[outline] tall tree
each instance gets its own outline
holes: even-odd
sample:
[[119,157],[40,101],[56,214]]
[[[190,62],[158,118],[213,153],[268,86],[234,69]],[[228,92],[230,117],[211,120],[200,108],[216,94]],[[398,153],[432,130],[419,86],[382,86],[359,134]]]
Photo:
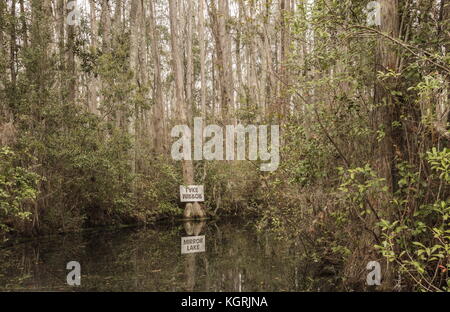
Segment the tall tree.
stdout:
[[[178,9],[175,0],[169,0],[169,12],[170,20],[171,42],[172,67],[175,80],[176,104],[179,115],[179,121],[186,125],[191,124],[188,119],[188,109],[190,109],[185,100],[183,89],[183,79],[182,56],[181,52],[179,48],[181,45],[179,39],[179,30]],[[192,160],[183,160],[182,163],[183,177],[183,181],[186,185],[190,185],[194,184],[194,168]],[[190,218],[203,217],[206,215],[198,202],[193,203],[187,203],[184,212],[184,218]]]
[[[130,68],[133,72],[133,81],[136,86],[140,86],[140,81],[139,76],[140,72],[139,61],[139,23],[140,17],[142,10],[141,4],[141,0],[131,0],[130,19]],[[137,124],[137,108],[135,104],[134,105],[135,100],[133,99],[132,103],[132,107],[130,109],[130,119],[128,122],[128,131],[133,138],[134,144],[131,150],[131,169],[133,174],[137,173],[136,172],[136,154],[137,130],[136,132]],[[136,99],[136,90],[133,95]]]
[[75,56],[75,38],[77,25],[76,23],[73,25],[67,25],[67,36],[66,59],[67,64],[68,84],[68,101],[74,105],[76,99],[77,83],[76,63]]
[[108,1],[109,0],[101,0],[101,36],[103,40],[103,48],[105,51],[109,51],[111,47],[112,42],[111,31],[111,20],[110,7]]
[[163,97],[163,87],[161,77],[161,69],[160,46],[159,47],[160,37],[159,32],[155,20],[156,20],[155,13],[154,2],[150,0],[149,5],[150,38],[152,55],[154,70],[154,80],[153,93],[154,105],[153,109],[154,129],[154,145],[156,153],[161,154],[164,152],[164,138],[166,137],[165,128],[165,117]]
[[[186,30],[187,34],[186,43],[186,97],[186,103],[188,107],[188,112],[192,111],[193,101],[192,97],[193,89],[193,82],[194,78],[193,67],[193,55],[192,51],[193,29],[193,21],[194,17],[193,10],[193,5],[192,0],[187,0],[186,11]],[[189,120],[191,116],[188,115]]]
[[198,14],[199,18],[198,23],[198,36],[200,51],[200,71],[201,91],[200,89],[201,95],[201,111],[204,118],[206,115],[206,93],[207,89],[206,80],[206,49],[205,26],[205,18],[204,13],[205,9],[204,2],[206,0],[200,0],[198,7]]
[[[90,34],[90,49],[92,54],[97,55],[98,51],[98,39],[99,31],[97,17],[97,10],[95,0],[89,0],[90,10],[90,27],[91,25]],[[97,115],[99,114],[98,106],[99,100],[98,102],[99,92],[99,80],[96,73],[92,73],[90,78],[89,91],[89,111]]]
[[[378,104],[378,108],[375,113],[375,127],[384,133],[383,138],[379,145],[378,152],[379,165],[381,170],[382,176],[386,179],[391,190],[394,190],[396,185],[395,176],[395,149],[399,147],[400,134],[394,137],[393,121],[398,119],[399,107],[390,91],[389,83],[392,87],[394,83],[393,78],[388,81],[378,81],[375,91],[375,100]],[[380,31],[393,38],[398,38],[399,34],[399,19],[398,0],[381,0],[381,22]],[[397,68],[397,51],[390,41],[383,38],[379,40],[377,61],[378,67],[378,71],[385,72],[391,71],[396,72]]]
[[285,116],[288,111],[289,101],[289,71],[287,62],[289,57],[290,35],[290,30],[289,23],[288,19],[290,15],[291,5],[291,0],[280,0],[280,23],[281,27],[280,34],[281,38],[280,47],[280,64],[279,62],[280,90],[279,99],[278,118]]
[[22,35],[23,45],[24,48],[28,48],[28,39],[27,22],[27,18],[25,10],[24,0],[20,0],[20,18],[22,30],[21,28]]
[[230,110],[234,105],[234,97],[233,74],[231,60],[231,43],[230,34],[227,29],[227,25],[229,17],[229,8],[227,0],[218,0],[218,5],[216,6],[215,0],[211,0],[209,12],[210,14],[213,34],[215,39],[217,68],[219,73],[220,97],[221,104],[222,118],[224,121],[228,119]]
[[17,44],[16,37],[16,0],[12,0],[11,9],[10,35],[10,68],[11,82],[14,89],[16,86],[17,75],[16,66]]

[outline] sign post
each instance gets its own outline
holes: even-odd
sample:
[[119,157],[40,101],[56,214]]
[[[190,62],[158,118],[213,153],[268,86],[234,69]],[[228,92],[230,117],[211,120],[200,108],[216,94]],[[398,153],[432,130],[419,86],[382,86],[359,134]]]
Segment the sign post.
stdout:
[[203,202],[204,200],[204,186],[202,185],[193,185],[185,186],[181,185],[180,188],[180,198],[181,202]]
[[201,252],[205,252],[205,237],[204,235],[202,236],[194,236],[182,237],[181,240],[181,253],[184,254],[196,253]]

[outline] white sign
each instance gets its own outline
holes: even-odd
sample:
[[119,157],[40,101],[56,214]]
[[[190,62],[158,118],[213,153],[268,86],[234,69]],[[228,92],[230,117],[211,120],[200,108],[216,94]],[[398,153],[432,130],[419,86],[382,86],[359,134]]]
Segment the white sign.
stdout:
[[201,252],[205,252],[205,237],[204,235],[202,236],[194,236],[182,237],[181,240],[181,253],[184,254],[194,253]]
[[180,198],[181,202],[203,202],[204,200],[204,189],[203,185],[192,185],[188,186],[180,186]]

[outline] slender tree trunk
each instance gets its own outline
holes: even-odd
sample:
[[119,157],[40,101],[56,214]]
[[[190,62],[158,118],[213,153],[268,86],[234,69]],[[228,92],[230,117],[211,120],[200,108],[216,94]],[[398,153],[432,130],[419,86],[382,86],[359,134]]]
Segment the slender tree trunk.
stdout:
[[200,50],[200,69],[201,91],[201,108],[202,116],[206,118],[206,92],[207,88],[205,71],[206,65],[206,56],[205,33],[205,28],[204,9],[205,11],[204,4],[204,0],[199,0],[199,13],[198,11],[199,19],[199,24],[198,22],[199,27],[198,34]]
[[239,25],[236,29],[235,49],[236,61],[236,67],[237,89],[237,99],[236,108],[239,109],[241,104],[242,100],[243,93],[245,93],[243,81],[243,76],[242,71],[243,67],[242,60],[242,48],[241,50],[242,42],[242,29],[241,24],[244,17],[242,0],[238,0],[238,12],[239,10],[238,17]]
[[[450,133],[448,129],[448,125],[450,122],[450,97],[449,86],[448,81],[443,87],[441,93],[437,98],[436,109],[436,119],[434,123],[435,130],[436,130],[440,137],[450,140]],[[443,45],[442,43],[441,50],[443,55],[449,55],[450,49],[450,1],[446,0],[441,0],[440,7],[439,15],[438,32],[438,36],[442,39]],[[445,84],[445,77],[440,76],[440,78]]]
[[150,34],[152,54],[154,69],[154,81],[153,96],[155,104],[154,105],[153,115],[154,119],[154,144],[156,153],[161,154],[164,152],[164,139],[166,136],[164,129],[165,129],[163,93],[161,77],[161,64],[159,47],[158,43],[160,40],[159,32],[156,26],[156,19],[154,5],[153,1],[150,1],[149,5],[150,11],[149,22],[150,20]]
[[11,9],[11,18],[12,22],[10,28],[10,68],[11,82],[14,89],[15,89],[16,85],[16,75],[17,77],[16,68],[16,59],[17,51],[16,30],[16,0],[12,0]]
[[267,89],[265,102],[266,104],[266,114],[272,112],[274,92],[276,95],[276,82],[275,77],[273,71],[273,56],[270,38],[273,34],[273,26],[271,25],[270,16],[271,0],[266,0],[266,14],[264,22],[264,49],[265,55],[264,57],[266,61],[266,68],[263,70],[266,70],[268,75],[267,82]]
[[265,13],[264,14],[261,21],[257,27],[262,30],[262,37],[258,38],[257,43],[259,53],[261,61],[261,80],[259,86],[259,99],[260,113],[259,111],[261,121],[264,118],[266,109],[266,102],[267,80],[268,75],[267,58],[267,52],[265,48],[265,42],[267,39],[267,34],[265,30],[265,24],[268,17],[267,15],[268,11],[264,10],[265,6],[265,3],[261,2],[260,7],[261,14]]
[[109,53],[111,46],[112,42],[111,35],[111,17],[110,10],[108,2],[108,0],[101,0],[101,18],[102,36],[103,42],[102,42],[104,50]]
[[246,68],[247,74],[247,85],[249,101],[248,101],[256,110],[258,119],[261,117],[259,113],[258,108],[260,104],[259,97],[258,83],[257,82],[256,62],[255,39],[256,35],[254,32],[255,26],[253,13],[255,9],[254,3],[251,3],[248,13],[245,7],[243,11],[244,13],[244,18],[247,22],[245,23],[250,26],[248,27],[250,32],[247,36],[253,39],[248,40],[246,47],[246,56],[247,64]]
[[26,14],[24,4],[24,0],[20,0],[20,14],[21,12],[20,18],[22,26],[23,46],[25,49],[28,48],[28,34],[27,27]]
[[[5,17],[7,14],[7,6],[6,2],[1,2],[0,5],[0,91],[3,95],[5,86],[5,82],[8,81],[6,68],[7,68],[8,57],[6,49],[6,45],[4,41],[5,33]],[[11,119],[12,121],[12,116],[8,105],[1,105],[0,110],[0,118],[5,118],[5,120]],[[3,121],[0,119],[0,123]],[[3,100],[3,97],[0,98]]]
[[230,19],[230,15],[229,0],[223,0],[223,8],[221,8],[221,15],[224,16],[224,23],[223,27],[224,35],[224,50],[225,72],[225,77],[226,81],[225,82],[227,90],[227,106],[229,107],[230,113],[234,113],[234,81],[233,77],[232,54],[232,49],[231,32],[228,20]]
[[216,8],[215,0],[211,1],[210,16],[212,20],[212,28],[216,45],[216,56],[217,64],[220,80],[220,93],[222,118],[225,123],[228,119],[230,110],[234,107],[233,85],[233,80],[231,58],[231,42],[229,33],[226,27],[226,22],[229,17],[228,0],[218,0],[218,7]]
[[192,25],[193,23],[192,21],[194,18],[192,6],[192,0],[187,0],[186,13],[186,28],[187,32],[186,45],[186,103],[188,108],[187,113],[188,111],[188,119],[190,120],[192,116],[189,116],[189,114],[192,110],[193,104],[192,100],[193,78],[193,64],[192,45],[193,29]]
[[66,60],[65,41],[66,14],[64,0],[57,0],[56,15],[56,27],[57,33],[56,35],[58,43],[59,63],[59,86],[60,100],[61,102],[65,101],[65,95],[66,89],[64,83],[66,80],[67,73],[65,71]]
[[280,77],[281,81],[280,88],[280,95],[278,115],[279,118],[286,115],[288,111],[289,101],[288,88],[289,90],[289,76],[287,63],[289,50],[290,41],[288,18],[291,6],[290,4],[290,0],[281,0],[280,5],[281,27],[280,57]]
[[[122,19],[123,1],[121,0],[115,0],[116,3],[115,4],[114,17],[112,25],[113,30],[115,35],[119,35],[121,31]],[[130,20],[130,23],[134,22]]]
[[[99,101],[98,102],[99,92],[99,80],[94,73],[90,79],[89,92],[89,110],[94,114],[99,115],[98,105]],[[98,42],[97,38],[98,34],[98,25],[96,13],[96,6],[94,0],[89,0],[90,10],[91,37],[91,49],[92,53],[96,54],[98,47]]]
[[[142,97],[146,98],[151,96],[147,90],[149,83],[149,72],[147,54],[147,46],[148,38],[145,29],[146,18],[144,2],[143,0],[139,0],[137,23],[138,23],[138,78],[139,80],[138,89]],[[136,103],[134,108],[135,116],[135,130],[136,136],[134,150],[135,148],[136,169],[139,173],[141,161],[141,157],[139,157],[139,152],[141,151],[142,139],[144,138],[143,133],[145,127],[144,120],[148,112],[141,106]],[[151,137],[150,138],[150,142],[152,142]]]
[[[139,17],[141,9],[140,4],[141,4],[140,0],[131,0],[130,19],[130,68],[133,72],[133,80],[136,86],[140,86],[139,75]],[[137,133],[136,128],[137,113],[136,108],[133,103],[133,106],[131,109],[130,119],[128,122],[128,132],[133,138],[133,146],[131,150],[131,157],[130,161],[132,173],[135,174],[136,172],[136,143],[137,139],[136,137]],[[135,93],[133,97],[136,97]]]
[[216,113],[215,115],[217,103],[219,102],[217,91],[219,89],[218,84],[216,77],[217,76],[216,71],[217,66],[216,61],[217,63],[215,56],[214,58],[214,53],[212,53],[211,58],[211,83],[212,87],[211,106],[211,115],[213,120],[215,120]]
[[[395,100],[387,86],[394,83],[392,80],[387,81],[377,82],[375,90],[375,101],[380,105],[375,114],[375,129],[384,131],[384,136],[379,145],[378,152],[379,167],[382,175],[387,181],[392,192],[396,189],[395,168],[395,146],[400,147],[394,143],[401,138],[394,139],[392,123],[396,118],[398,111],[397,104],[393,101]],[[399,32],[398,0],[381,0],[381,31],[394,38],[398,38]],[[396,72],[397,54],[391,43],[383,39],[380,39],[377,59],[378,67],[378,71],[385,72],[391,70]]]
[[[67,65],[68,85],[68,101],[73,104],[75,104],[76,94],[77,82],[75,54],[74,52],[75,46],[75,40],[76,24],[74,25],[67,25],[67,35],[66,58]],[[63,39],[64,41],[64,36]]]

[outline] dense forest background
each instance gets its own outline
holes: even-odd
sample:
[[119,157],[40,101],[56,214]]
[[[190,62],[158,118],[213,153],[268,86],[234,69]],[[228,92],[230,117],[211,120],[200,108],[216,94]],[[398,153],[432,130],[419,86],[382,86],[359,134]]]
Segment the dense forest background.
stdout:
[[[273,231],[283,238],[300,237],[311,249],[310,257],[342,265],[343,278],[350,284],[358,273],[357,263],[378,259],[396,272],[386,279],[402,277],[412,290],[450,290],[450,150],[449,146],[450,2],[445,0],[381,0],[381,24],[371,26],[366,23],[368,0],[79,0],[80,18],[77,23],[72,0],[9,0],[0,2],[0,237],[4,242],[14,236],[26,236],[70,232],[93,226],[143,223],[179,218],[189,209],[191,215],[216,217],[238,215],[247,219],[260,231]],[[195,116],[202,116],[207,124],[280,124],[281,137],[280,166],[275,172],[260,171],[258,161],[173,161],[170,156],[172,126],[191,123]],[[206,203],[183,208],[179,202],[179,184],[205,184]]]

